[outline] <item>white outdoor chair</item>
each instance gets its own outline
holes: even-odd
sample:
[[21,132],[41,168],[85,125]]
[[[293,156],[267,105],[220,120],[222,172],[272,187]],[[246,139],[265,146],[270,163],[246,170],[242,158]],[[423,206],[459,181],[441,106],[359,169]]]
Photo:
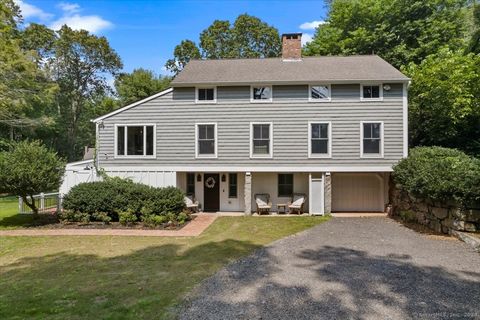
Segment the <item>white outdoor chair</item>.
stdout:
[[193,212],[198,212],[199,202],[195,200],[194,196],[185,196],[184,198],[185,204],[187,209]]
[[292,213],[294,212],[298,212],[299,214],[303,214],[304,206],[306,199],[306,195],[302,193],[295,193],[291,202],[288,203],[288,207],[290,212]]
[[257,209],[257,213],[260,215],[263,212],[269,213],[272,207],[272,203],[270,201],[270,195],[268,194],[255,194],[255,200]]

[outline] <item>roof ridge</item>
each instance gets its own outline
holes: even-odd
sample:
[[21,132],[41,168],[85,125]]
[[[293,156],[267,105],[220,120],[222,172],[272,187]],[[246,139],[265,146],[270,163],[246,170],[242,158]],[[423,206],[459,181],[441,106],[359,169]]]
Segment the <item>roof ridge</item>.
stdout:
[[[281,57],[271,57],[259,58],[255,58],[251,57],[253,58],[229,58],[207,59],[191,59],[190,62],[200,62],[223,61],[246,60],[248,61],[259,60],[285,60]],[[302,56],[300,60],[305,59],[311,59],[332,58],[348,58],[371,57],[381,57],[376,54],[367,54],[361,55],[358,54],[354,55],[336,55],[314,56]]]

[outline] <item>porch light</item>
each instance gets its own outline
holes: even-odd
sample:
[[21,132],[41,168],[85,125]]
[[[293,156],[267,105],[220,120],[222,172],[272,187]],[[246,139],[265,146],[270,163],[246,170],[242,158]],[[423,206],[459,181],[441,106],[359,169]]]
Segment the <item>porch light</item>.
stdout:
[[202,177],[201,174],[198,174],[197,177],[197,182],[201,182],[202,181]]
[[226,182],[226,175],[224,174],[222,174],[221,180],[222,182]]

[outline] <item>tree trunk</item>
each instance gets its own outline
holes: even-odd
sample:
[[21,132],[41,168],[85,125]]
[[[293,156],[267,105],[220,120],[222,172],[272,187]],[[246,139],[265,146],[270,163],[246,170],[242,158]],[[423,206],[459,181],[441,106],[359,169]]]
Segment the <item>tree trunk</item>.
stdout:
[[35,199],[34,201],[33,195],[31,195],[29,196],[31,200],[29,203],[28,198],[28,196],[24,195],[22,195],[22,198],[24,202],[32,211],[34,216],[38,216],[38,209],[35,204]]

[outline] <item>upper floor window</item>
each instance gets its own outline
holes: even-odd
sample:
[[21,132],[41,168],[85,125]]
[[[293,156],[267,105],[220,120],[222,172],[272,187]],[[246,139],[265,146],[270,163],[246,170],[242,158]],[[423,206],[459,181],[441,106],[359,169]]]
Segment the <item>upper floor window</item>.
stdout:
[[195,194],[195,173],[187,173],[186,178],[186,194],[190,196],[194,196]]
[[155,125],[116,125],[116,156],[126,156],[149,157],[154,157],[155,153]]
[[309,125],[309,157],[331,157],[331,124],[328,122],[310,122]]
[[235,173],[230,173],[229,176],[229,198],[237,198],[238,188],[237,178],[237,174]]
[[361,157],[383,157],[383,122],[361,122]]
[[196,88],[196,102],[199,103],[206,103],[204,102],[215,103],[216,101],[216,88]]
[[383,93],[382,86],[377,84],[373,84],[375,85],[361,85],[361,100],[379,100],[383,99]]
[[272,100],[272,87],[270,86],[252,86],[251,89],[251,101],[254,102],[271,102]]
[[330,86],[328,85],[310,85],[309,88],[309,100],[311,101],[320,102],[331,101],[331,93]]
[[278,174],[278,197],[292,197],[293,195],[293,180],[294,182],[293,174]]
[[250,134],[251,138],[250,149],[250,157],[259,157],[270,158],[272,157],[273,137],[273,123],[265,123],[251,123]]
[[217,142],[216,135],[217,137],[216,123],[203,123],[196,125],[196,157],[211,157],[215,158],[217,155]]

